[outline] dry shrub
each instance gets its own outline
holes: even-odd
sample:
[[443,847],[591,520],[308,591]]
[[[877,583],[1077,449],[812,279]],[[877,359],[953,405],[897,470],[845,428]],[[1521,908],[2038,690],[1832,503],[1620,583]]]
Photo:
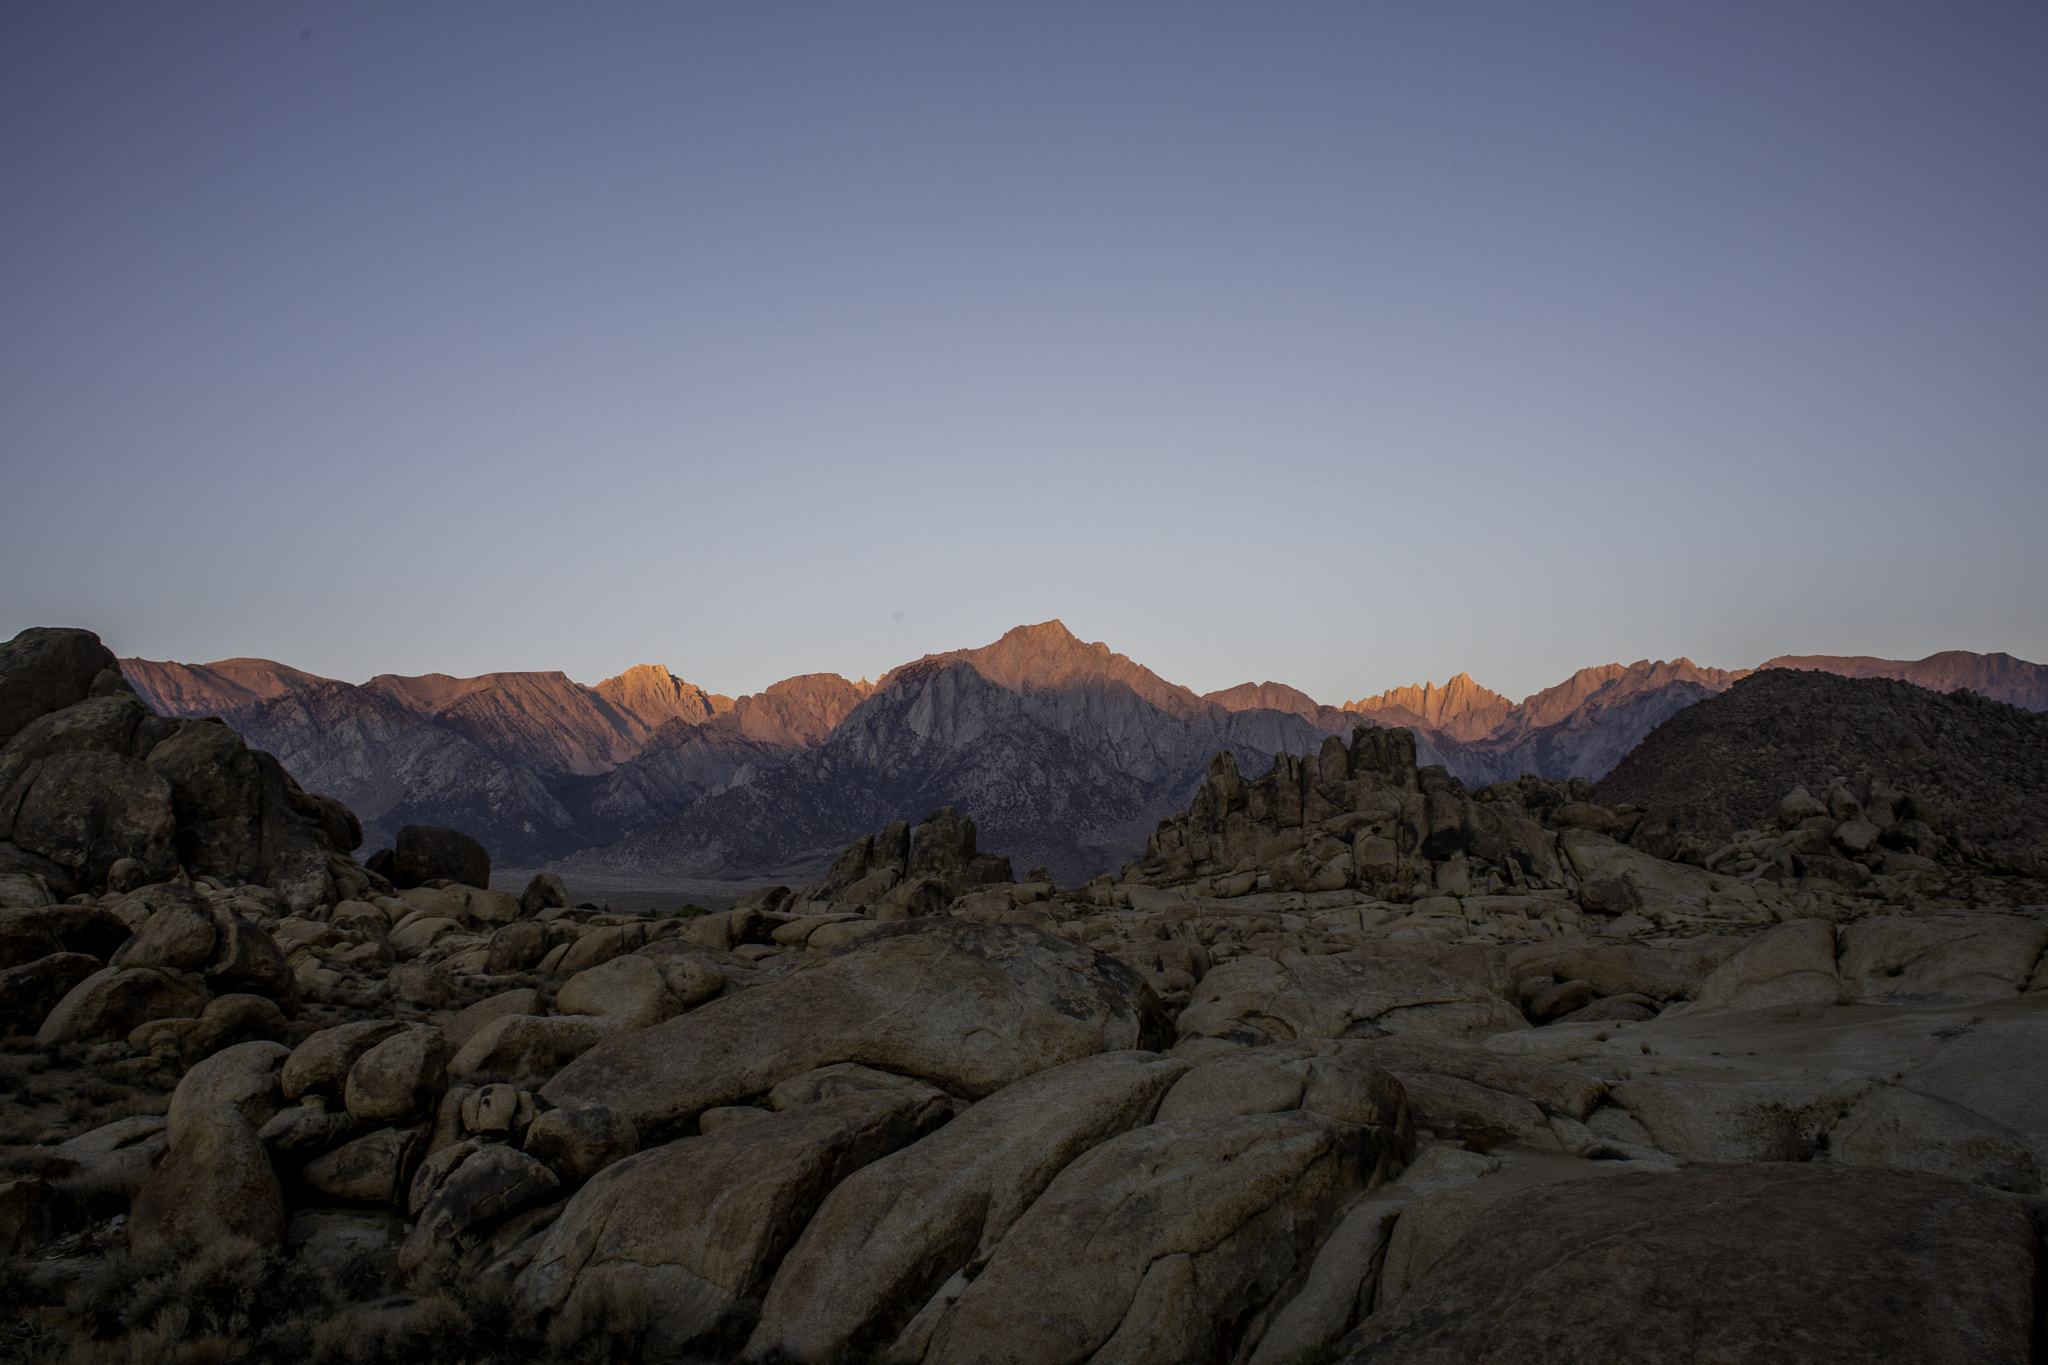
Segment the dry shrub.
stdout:
[[420,1298],[401,1297],[353,1306],[314,1325],[306,1358],[308,1365],[381,1365],[385,1362],[475,1362],[479,1365],[495,1358],[478,1350],[473,1338],[475,1323],[452,1294],[439,1293]]
[[586,1289],[576,1294],[548,1326],[547,1343],[551,1358],[574,1365],[628,1365],[641,1359],[643,1343],[660,1315],[656,1296],[639,1276],[605,1275],[591,1278]]

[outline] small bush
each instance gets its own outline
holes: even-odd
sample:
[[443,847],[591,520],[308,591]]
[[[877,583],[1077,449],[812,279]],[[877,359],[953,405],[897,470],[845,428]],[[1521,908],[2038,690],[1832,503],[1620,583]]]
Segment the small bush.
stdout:
[[591,1288],[575,1295],[548,1327],[547,1340],[550,1356],[569,1365],[627,1365],[640,1359],[642,1343],[658,1317],[658,1306],[652,1293],[639,1279],[611,1275],[593,1279]]

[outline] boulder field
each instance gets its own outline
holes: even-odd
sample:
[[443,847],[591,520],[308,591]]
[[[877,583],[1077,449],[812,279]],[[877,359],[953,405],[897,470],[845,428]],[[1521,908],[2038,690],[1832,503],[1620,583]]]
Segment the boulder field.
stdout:
[[978,848],[973,819],[949,807],[854,842],[813,886],[764,888],[725,912],[622,915],[575,905],[551,873],[514,895],[489,889],[488,856],[458,832],[417,829],[361,864],[354,818],[216,723],[154,717],[86,632],[38,631],[0,647],[0,977],[9,1339],[23,1358],[398,1360],[579,1359],[950,1362],[2022,1362],[2040,1359],[2048,1125],[2048,887],[1974,863],[1901,793],[1863,783],[1787,792],[1770,819],[1707,847],[1656,811],[1596,805],[1585,785],[1527,778],[1474,791],[1416,760],[1408,732],[1368,728],[1246,780],[1227,753],[1123,873],[1067,888]]

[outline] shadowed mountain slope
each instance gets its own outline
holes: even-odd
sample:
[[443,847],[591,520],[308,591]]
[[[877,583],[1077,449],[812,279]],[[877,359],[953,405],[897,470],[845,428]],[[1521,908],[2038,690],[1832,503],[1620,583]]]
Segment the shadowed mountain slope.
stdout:
[[1779,656],[1759,666],[1763,669],[1817,670],[1853,678],[1876,677],[1895,678],[1945,694],[1964,687],[1980,696],[2037,711],[2048,710],[2048,665],[2030,663],[2005,653],[1978,654],[1965,651],[1943,651],[1915,661],[1888,660],[1864,656]]
[[1009,672],[1018,687],[992,681],[967,654],[933,656],[897,670],[821,744],[612,846],[579,854],[564,865],[573,869],[703,876],[776,867],[829,854],[867,830],[949,804],[973,810],[986,845],[1007,851],[1020,868],[1040,863],[1070,882],[1116,866],[1138,849],[1161,813],[1183,802],[1218,748],[1237,749],[1248,763],[1265,763],[1280,748],[1303,753],[1319,743],[1323,733],[1296,716],[1264,710],[1233,713],[1193,697],[1185,719],[1138,695],[1105,649],[1109,666],[1094,676],[1060,658],[1047,675],[1020,668]]
[[1738,828],[1766,828],[1782,796],[1796,784],[1824,797],[1838,784],[1860,790],[1859,801],[1869,803],[1892,791],[1912,801],[1912,814],[1936,834],[1973,845],[1991,860],[2036,875],[2048,864],[2048,716],[1960,691],[1946,695],[1891,678],[1845,678],[1824,672],[1774,669],[1756,673],[1718,696],[1680,711],[1654,730],[1595,787],[1599,802],[1666,807],[1681,827],[1723,839]]

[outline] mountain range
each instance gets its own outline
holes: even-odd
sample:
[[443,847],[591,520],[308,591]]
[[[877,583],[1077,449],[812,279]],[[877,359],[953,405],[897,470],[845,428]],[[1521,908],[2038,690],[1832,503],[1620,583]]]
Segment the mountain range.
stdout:
[[799,676],[735,700],[645,664],[588,687],[555,672],[375,677],[357,686],[263,659],[234,659],[204,665],[122,660],[129,682],[164,715],[222,715],[309,788],[337,795],[361,815],[372,848],[409,822],[459,827],[482,839],[500,863],[651,875],[732,876],[805,862],[887,822],[951,804],[973,812],[986,844],[1070,882],[1117,865],[1143,844],[1158,816],[1184,805],[1213,753],[1229,748],[1251,769],[1364,724],[1415,729],[1421,763],[1441,762],[1470,786],[1533,773],[1598,780],[1664,719],[1762,669],[1791,668],[1900,680],[2048,711],[2048,668],[2006,656],[1950,652],[1915,661],[1787,655],[1749,671],[1705,668],[1684,659],[1591,667],[1516,704],[1464,674],[1333,706],[1271,680],[1199,695],[1053,621],[1014,629],[986,647],[924,656],[869,683],[824,673]]

